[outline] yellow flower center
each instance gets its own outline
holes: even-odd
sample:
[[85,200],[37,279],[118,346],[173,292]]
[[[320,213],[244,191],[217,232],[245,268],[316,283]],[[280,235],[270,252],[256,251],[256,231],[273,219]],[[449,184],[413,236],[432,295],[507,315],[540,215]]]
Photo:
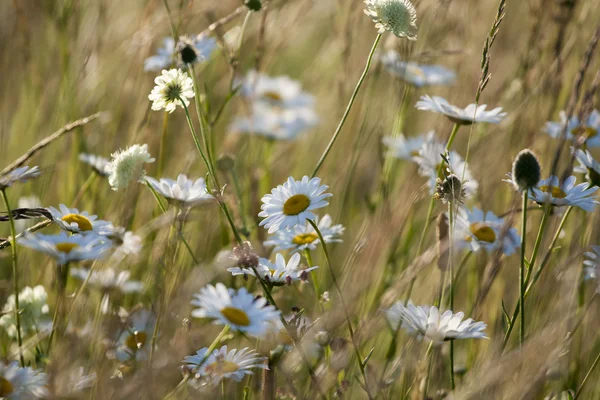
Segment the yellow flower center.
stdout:
[[79,214],[67,214],[61,218],[61,220],[69,224],[74,223],[78,226],[80,230],[85,231],[89,231],[93,229],[92,224],[90,220],[84,216]]
[[235,325],[242,326],[250,326],[250,320],[247,314],[242,310],[238,308],[232,307],[224,307],[221,311],[224,317],[230,322]]
[[594,137],[598,135],[598,130],[594,128],[590,127],[580,126],[571,130],[571,133],[578,136],[578,135],[582,135],[587,139]]
[[263,92],[263,97],[264,97],[274,102],[282,102],[283,100],[282,96],[278,93],[273,91],[268,91],[264,93]]
[[559,187],[543,185],[539,187],[540,190],[546,193],[550,193],[554,198],[558,198],[562,199],[566,197],[568,195]]
[[219,376],[221,376],[225,374],[230,373],[236,372],[239,368],[238,364],[230,361],[222,360],[218,360],[213,363],[207,366],[206,370],[209,374],[213,374]]
[[13,393],[14,389],[10,381],[9,381],[5,378],[2,376],[0,376],[0,398],[4,398]]
[[309,207],[310,203],[310,199],[306,195],[302,194],[296,194],[287,199],[283,206],[283,213],[286,215],[298,215]]
[[494,243],[496,240],[496,235],[493,229],[489,226],[484,223],[477,222],[470,225],[470,230],[473,235],[480,241],[491,243]]
[[126,347],[133,351],[136,351],[142,348],[145,344],[147,340],[147,334],[143,331],[135,331],[125,339],[125,343]]
[[309,244],[313,242],[318,239],[318,235],[315,233],[303,233],[297,235],[292,239],[292,243],[299,246]]
[[57,243],[55,246],[57,250],[63,253],[69,254],[71,251],[80,246],[76,243],[66,242],[60,242],[62,243]]

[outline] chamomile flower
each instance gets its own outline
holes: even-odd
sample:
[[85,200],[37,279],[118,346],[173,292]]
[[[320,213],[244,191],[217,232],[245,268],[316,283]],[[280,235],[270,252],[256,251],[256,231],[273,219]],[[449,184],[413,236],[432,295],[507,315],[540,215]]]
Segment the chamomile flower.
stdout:
[[92,233],[85,235],[70,235],[63,231],[56,235],[34,234],[27,233],[22,237],[17,239],[18,244],[28,247],[46,254],[54,258],[58,264],[64,264],[75,261],[94,260],[102,258],[111,247],[111,243],[107,243],[106,238]]
[[401,38],[404,37],[410,40],[417,40],[416,10],[413,4],[408,0],[365,0],[366,7],[365,14],[372,18],[380,35],[386,31],[390,31],[396,36]]
[[82,212],[75,208],[67,208],[64,204],[60,204],[59,209],[53,207],[49,207],[48,210],[52,216],[54,222],[63,230],[74,233],[82,233],[93,232],[99,234],[104,234],[111,223],[103,220],[98,220],[96,215],[91,215],[86,211]]
[[131,180],[139,180],[144,177],[145,173],[144,168],[144,163],[151,163],[156,160],[149,155],[147,143],[143,145],[135,144],[123,150],[117,151],[111,155],[112,159],[110,163],[106,167],[109,174],[109,183],[115,191],[116,190],[127,187]]
[[[417,155],[413,159],[419,166],[419,174],[429,179],[428,183],[430,190],[430,194],[434,194],[437,183],[439,166],[443,162],[442,155],[446,152],[445,147],[442,143],[434,141],[424,142]],[[473,178],[470,170],[467,164],[457,152],[451,151],[448,155],[448,160],[451,164],[446,167],[462,181],[462,186],[467,196],[473,195],[477,191],[478,185],[477,181]]]
[[496,216],[492,211],[485,212],[475,207],[471,210],[467,209],[460,209],[457,215],[455,237],[457,238],[459,246],[466,248],[476,252],[482,249],[489,253],[501,247],[503,253],[508,256],[513,254],[520,245],[520,238],[516,229],[511,227],[504,234],[503,231],[505,223],[504,219]]
[[[144,63],[144,71],[159,71],[170,66],[172,63],[175,56],[176,48],[175,40],[171,37],[165,37],[163,40],[163,46],[157,50],[157,54],[147,58]],[[215,38],[203,35],[199,35],[194,38],[186,37],[193,45],[198,60],[205,60],[209,58],[218,45]],[[179,57],[184,58],[182,53]]]
[[384,68],[392,75],[399,78],[416,87],[420,87],[437,85],[441,85],[445,86],[453,84],[456,78],[456,74],[452,71],[440,65],[425,65],[401,60],[399,53],[393,50],[388,50],[380,59]]
[[387,146],[389,151],[393,157],[403,160],[410,160],[419,155],[419,151],[425,143],[434,141],[435,131],[430,131],[426,134],[407,138],[401,134],[397,137],[387,136],[383,137],[382,140],[383,144]]
[[310,94],[303,91],[301,83],[286,76],[279,76],[273,77],[251,70],[247,74],[241,84],[240,92],[242,96],[249,98],[254,101],[283,109],[298,108],[302,108],[306,107],[312,109],[314,101],[314,97]]
[[91,271],[85,268],[71,268],[70,272],[72,276],[82,281],[87,281],[90,286],[95,287],[105,292],[110,291],[118,291],[122,293],[128,293],[141,292],[143,288],[143,284],[140,281],[130,280],[131,274],[129,271],[117,271],[111,268]]
[[257,352],[248,348],[239,349],[232,349],[228,351],[228,347],[225,345],[219,349],[215,349],[211,354],[207,354],[208,348],[203,348],[197,351],[195,355],[191,356],[186,356],[183,361],[184,365],[188,368],[195,374],[194,378],[200,380],[205,380],[212,384],[217,384],[224,379],[231,379],[239,383],[246,375],[254,375],[253,369],[268,369],[265,357],[261,357]]
[[584,253],[586,260],[583,262],[584,266],[584,279],[598,279],[600,276],[600,246],[592,246],[591,251]]
[[408,333],[413,334],[418,332],[409,325],[405,323],[403,325],[403,318],[405,310],[404,302],[398,301],[391,306],[383,311],[386,320],[389,324],[392,330],[396,331],[403,327]]
[[251,112],[249,116],[237,116],[229,127],[230,132],[252,134],[262,136],[272,140],[293,140],[299,137],[303,133],[317,125],[318,121],[318,117],[312,107],[305,107],[279,108],[260,102],[254,102],[251,106]]
[[530,199],[540,204],[545,204],[549,203],[556,207],[571,206],[577,206],[588,212],[593,211],[596,205],[600,203],[595,197],[595,193],[599,187],[591,187],[586,183],[575,185],[577,179],[573,176],[568,178],[561,184],[556,176],[551,176],[549,179],[542,180],[538,183],[537,187],[530,189]]
[[506,117],[507,113],[502,111],[501,106],[486,112],[487,105],[482,105],[470,104],[464,109],[458,107],[450,104],[447,100],[441,97],[425,95],[416,103],[416,108],[420,110],[437,112],[444,115],[456,124],[469,125],[475,122],[480,122],[498,124]]
[[49,392],[46,386],[48,382],[47,375],[39,370],[35,370],[29,367],[21,368],[17,361],[7,364],[0,360],[0,398],[11,400],[27,400],[35,398],[43,398],[49,396]]
[[565,123],[567,124],[566,135],[566,140],[573,140],[581,135],[585,135],[585,145],[589,148],[600,147],[600,112],[594,109],[584,121],[579,121],[578,116],[573,116],[567,121],[567,114],[562,110],[559,115],[561,121],[557,122],[547,122],[544,129],[547,134],[556,139],[561,137]]
[[265,218],[258,224],[267,228],[269,233],[273,233],[279,229],[286,228],[292,228],[297,225],[301,225],[305,224],[307,219],[315,219],[316,215],[312,211],[324,207],[328,204],[327,198],[333,195],[325,192],[328,188],[327,184],[322,186],[320,178],[311,178],[304,176],[300,182],[291,177],[282,185],[272,189],[271,194],[263,195],[262,202],[261,211],[258,215]]
[[113,241],[113,243],[116,247],[112,257],[115,259],[121,259],[127,256],[135,256],[139,254],[142,248],[142,238],[130,231],[125,231],[125,228],[118,228],[112,227],[112,233],[106,236]]
[[[264,242],[264,246],[274,246],[274,251],[290,250],[296,252],[306,250],[315,250],[320,242],[318,235],[310,223],[307,222],[305,225],[297,225],[290,229],[278,229],[268,240]],[[315,221],[326,243],[342,242],[341,236],[345,229],[341,224],[332,225],[332,219],[328,214],[321,218],[316,217]]]
[[16,168],[0,177],[0,190],[3,190],[11,186],[17,182],[25,182],[32,179],[37,178],[40,174],[39,167],[36,166],[31,168],[27,166]]
[[396,309],[399,319],[407,328],[410,333],[415,332],[420,336],[424,337],[430,340],[435,344],[440,344],[445,341],[459,339],[477,338],[475,339],[487,338],[484,331],[487,327],[485,323],[481,322],[475,322],[470,318],[463,321],[464,317],[464,313],[460,312],[455,314],[449,310],[440,315],[438,308],[434,306],[415,306],[410,303],[405,307],[401,304],[397,304]]
[[167,112],[171,113],[176,110],[177,106],[183,107],[182,100],[187,107],[190,104],[188,99],[194,97],[193,81],[186,72],[178,69],[171,69],[169,70],[162,70],[161,76],[155,77],[155,86],[148,97],[152,104],[151,109],[157,111],[164,109]]
[[595,186],[600,186],[600,162],[596,161],[588,150],[583,150],[579,149],[575,151],[575,156],[580,165],[574,168],[574,172],[582,173],[586,174],[585,176],[589,184]]
[[110,161],[106,158],[98,155],[83,153],[79,153],[79,160],[88,165],[91,166],[94,171],[99,175],[105,177],[109,176],[109,171],[106,169]]
[[[23,337],[34,334],[47,329],[51,324],[49,317],[49,307],[47,303],[47,293],[43,286],[39,285],[33,288],[29,287],[23,288],[19,295],[19,309],[21,332]],[[15,297],[13,293],[8,299],[2,310],[2,315],[0,318],[0,327],[4,328],[9,337],[17,337],[17,331],[15,315]]]
[[267,304],[266,299],[261,297],[256,299],[244,287],[237,290],[227,288],[220,282],[216,286],[208,285],[195,294],[191,304],[195,306],[200,307],[192,312],[192,316],[198,318],[210,318],[215,319],[214,323],[218,324],[229,325],[232,330],[243,332],[259,338],[261,338],[268,330],[270,321],[274,320],[279,318],[279,312],[272,306]]
[[153,313],[145,309],[141,309],[131,314],[128,319],[125,326],[121,331],[117,340],[117,347],[114,356],[122,362],[132,360],[143,360],[147,359],[148,354],[151,344],[151,340],[153,333],[156,319]]
[[[291,283],[302,280],[306,280],[308,272],[317,269],[317,266],[304,269],[299,268],[301,257],[299,253],[295,253],[286,264],[285,258],[279,253],[277,253],[275,263],[271,263],[268,259],[262,258],[259,260],[259,264],[256,269],[258,273],[265,281],[277,286]],[[227,270],[234,275],[249,275],[254,276],[255,274],[253,270],[249,268],[244,268],[234,267]]]
[[171,202],[189,207],[214,200],[213,196],[207,192],[207,188],[204,178],[199,178],[195,180],[189,179],[183,174],[179,174],[176,180],[165,178],[159,180],[149,177],[146,178],[150,185],[160,194]]

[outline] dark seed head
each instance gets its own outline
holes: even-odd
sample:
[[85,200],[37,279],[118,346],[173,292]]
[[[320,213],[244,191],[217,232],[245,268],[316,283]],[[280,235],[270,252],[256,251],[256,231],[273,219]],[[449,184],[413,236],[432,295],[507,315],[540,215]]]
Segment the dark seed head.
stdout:
[[515,158],[512,169],[512,179],[515,189],[519,191],[524,191],[535,187],[541,179],[541,167],[537,157],[530,149],[525,149],[518,153],[518,154]]
[[192,39],[184,36],[180,38],[179,42],[177,43],[176,50],[177,61],[178,65],[182,66],[186,66],[191,65],[199,61],[199,53]]

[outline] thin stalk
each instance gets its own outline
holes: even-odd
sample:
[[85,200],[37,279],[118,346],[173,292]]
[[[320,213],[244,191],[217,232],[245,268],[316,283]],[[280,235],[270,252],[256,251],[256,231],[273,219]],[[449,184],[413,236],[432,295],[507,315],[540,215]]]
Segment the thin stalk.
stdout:
[[337,280],[337,278],[333,270],[326,244],[321,232],[314,220],[308,219],[308,221],[312,226],[317,234],[321,243],[331,277],[342,306],[346,319],[350,336],[359,368],[362,375],[366,393],[370,400],[372,398],[369,389],[368,380],[367,380],[365,368],[362,361],[363,360],[356,340],[349,313],[347,307],[343,298],[341,289]]
[[239,178],[237,173],[235,167],[230,170],[232,179],[238,200],[238,204],[240,217],[242,224],[242,228],[246,236],[249,235],[249,232],[246,220],[246,213],[243,196],[244,195],[241,187]]
[[[523,203],[522,208],[522,218],[521,241],[521,252],[519,284],[519,302],[520,320],[519,343],[521,347],[524,341],[525,333],[525,287],[526,283],[525,278],[525,267],[526,238],[527,230],[526,228],[527,218],[528,190],[525,190],[522,195],[522,199]],[[534,266],[530,265],[530,270]]]
[[17,341],[19,349],[19,358],[21,367],[25,367],[25,364],[22,349],[22,341],[19,306],[19,280],[18,257],[16,241],[17,236],[12,212],[5,189],[2,189],[2,197],[8,214],[11,236],[10,240],[11,244],[12,276],[13,274],[13,288],[15,299],[14,310],[17,333]]
[[[435,198],[431,196],[426,219],[419,241],[415,255],[415,258],[419,256],[422,250],[429,225],[432,216],[435,203]],[[446,145],[445,150],[450,151],[454,140],[458,131],[461,126],[459,123],[455,123],[451,132],[450,136]],[[412,292],[416,278],[416,277],[411,280],[408,290],[406,295],[404,303],[407,304]],[[439,166],[437,172],[437,176],[439,177],[443,170],[443,161]]]
[[71,207],[75,208],[90,188],[95,180],[98,174],[94,171],[92,171],[82,186],[71,204]]
[[[310,270],[311,278],[316,298],[317,305],[320,304],[320,291],[318,281],[317,271],[316,270],[312,270],[311,272]],[[311,253],[309,249],[308,248],[304,250],[304,254],[309,268],[314,266]]]
[[362,74],[359,79],[344,113],[331,139],[313,171],[312,176],[315,177],[334,144],[348,116],[363,82],[368,72],[376,49],[383,34],[378,34],[369,53],[365,67]]
[[166,150],[166,138],[168,130],[169,113],[165,111],[163,118],[163,123],[161,133],[159,152],[158,162],[157,169],[157,174],[159,177],[162,175],[164,164],[164,157]]
[[583,380],[574,397],[573,396],[573,400],[577,400],[581,394],[590,377],[597,365],[600,361],[600,352],[599,352],[594,361],[592,365],[586,374]]
[[[448,202],[449,222],[449,241],[450,245],[449,254],[450,289],[449,294],[449,309],[453,310],[454,308],[454,247],[453,245],[454,241],[455,211],[453,202]],[[450,379],[451,389],[455,390],[454,367],[454,344],[452,340],[450,343],[449,359],[450,369]],[[442,305],[440,302],[440,308]]]

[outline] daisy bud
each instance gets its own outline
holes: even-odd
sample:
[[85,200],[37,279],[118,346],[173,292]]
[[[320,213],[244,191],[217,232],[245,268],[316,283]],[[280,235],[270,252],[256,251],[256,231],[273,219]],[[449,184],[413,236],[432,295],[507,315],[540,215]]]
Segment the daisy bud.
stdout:
[[148,144],[141,145],[136,144],[124,150],[117,151],[111,155],[112,161],[106,166],[106,170],[109,174],[109,183],[115,191],[119,189],[127,187],[131,180],[140,180],[146,174],[143,168],[145,163],[151,163],[155,161],[148,152]]
[[217,168],[224,172],[232,171],[235,165],[235,156],[234,156],[230,154],[223,154],[218,158],[217,163]]
[[416,25],[416,10],[413,4],[408,0],[365,0],[366,8],[364,11],[366,15],[370,16],[373,20],[380,34],[389,31],[400,38],[404,37],[410,40],[416,40],[418,29]]
[[466,195],[465,189],[460,179],[454,174],[451,174],[444,179],[445,180],[438,179],[436,189],[434,195],[434,199],[440,200],[444,203],[462,203]]
[[541,179],[541,167],[537,157],[530,149],[523,149],[515,158],[512,168],[512,181],[513,185],[517,191],[524,191],[535,187]]

